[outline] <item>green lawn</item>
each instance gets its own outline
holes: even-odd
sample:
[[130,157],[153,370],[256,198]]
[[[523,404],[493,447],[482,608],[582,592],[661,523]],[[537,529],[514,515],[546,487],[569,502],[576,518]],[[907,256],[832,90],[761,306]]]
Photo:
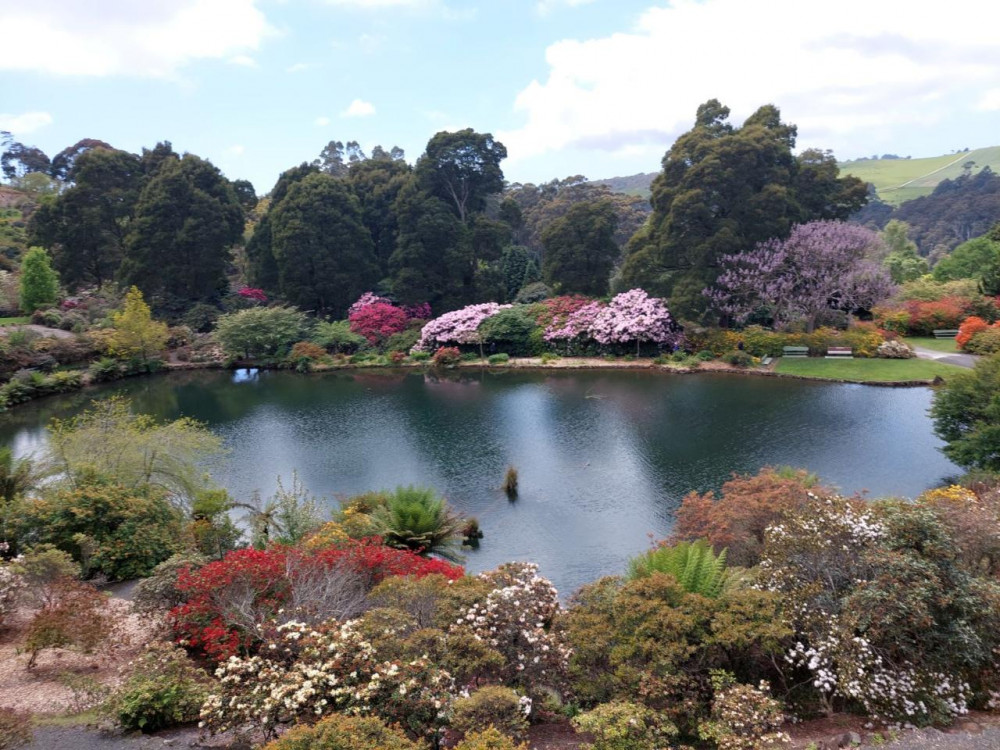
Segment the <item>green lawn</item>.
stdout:
[[0,326],[19,325],[26,324],[30,322],[30,317],[0,317]]
[[809,377],[835,379],[869,382],[882,382],[932,380],[937,376],[947,379],[951,375],[969,371],[965,368],[931,360],[915,359],[902,360],[886,359],[828,359],[817,357],[813,358],[778,358],[776,369],[777,373]]
[[940,352],[955,353],[959,351],[954,338],[948,339],[937,339],[933,337],[907,337],[903,339],[906,343],[928,349]]

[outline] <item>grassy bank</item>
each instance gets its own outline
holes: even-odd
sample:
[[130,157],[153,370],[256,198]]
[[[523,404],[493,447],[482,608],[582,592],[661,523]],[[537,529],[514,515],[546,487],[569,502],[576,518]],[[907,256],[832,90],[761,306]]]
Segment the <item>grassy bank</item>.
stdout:
[[777,361],[776,373],[821,379],[847,380],[861,382],[891,382],[930,381],[937,377],[947,378],[961,372],[968,372],[966,368],[930,360],[916,359],[901,360],[885,359],[836,359],[814,358],[782,358]]

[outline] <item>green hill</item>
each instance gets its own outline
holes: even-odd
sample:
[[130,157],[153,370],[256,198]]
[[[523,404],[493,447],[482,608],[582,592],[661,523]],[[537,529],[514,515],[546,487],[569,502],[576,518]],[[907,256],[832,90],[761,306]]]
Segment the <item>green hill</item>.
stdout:
[[648,199],[650,196],[650,187],[652,180],[658,175],[658,171],[651,173],[642,173],[634,175],[595,180],[594,179],[593,183],[606,185],[614,192],[623,193],[629,195],[633,195]]
[[977,173],[987,166],[1000,174],[1000,146],[919,159],[861,159],[840,163],[841,174],[850,174],[874,185],[880,198],[889,204],[898,205],[904,201],[930,194],[941,181],[958,177],[964,173],[966,163],[973,162],[970,172]]

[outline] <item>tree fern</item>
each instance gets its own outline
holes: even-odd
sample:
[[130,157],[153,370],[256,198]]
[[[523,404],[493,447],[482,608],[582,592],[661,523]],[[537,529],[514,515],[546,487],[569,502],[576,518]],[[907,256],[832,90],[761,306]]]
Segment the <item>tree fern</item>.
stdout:
[[728,576],[725,560],[726,556],[725,549],[717,556],[708,542],[704,540],[693,542],[680,542],[675,545],[651,550],[629,561],[627,577],[631,580],[648,576],[655,572],[665,573],[673,576],[684,590],[712,598],[719,596]]

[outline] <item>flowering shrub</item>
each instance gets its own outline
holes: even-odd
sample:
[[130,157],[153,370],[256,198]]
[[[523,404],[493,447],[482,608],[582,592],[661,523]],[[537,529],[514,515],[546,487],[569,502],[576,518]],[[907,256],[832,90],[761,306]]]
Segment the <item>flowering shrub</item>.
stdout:
[[637,350],[640,342],[651,342],[663,346],[679,345],[684,338],[670,316],[665,300],[658,298],[651,298],[642,289],[633,289],[613,297],[607,307],[603,308],[593,321],[590,333],[598,343],[607,344],[636,342]]
[[970,316],[963,321],[960,325],[955,340],[958,348],[964,349],[973,336],[990,328],[990,324],[981,318],[976,316]]
[[914,350],[902,341],[892,340],[894,341],[886,341],[879,345],[876,351],[876,356],[880,358],[899,359],[908,359],[916,356]]
[[482,322],[503,309],[508,309],[512,305],[502,305],[490,302],[468,306],[445,314],[429,322],[423,327],[420,338],[415,348],[422,351],[428,351],[445,344],[471,344],[479,342],[478,328]]
[[408,318],[419,320],[429,320],[432,316],[432,312],[430,304],[426,302],[407,306],[403,308]]
[[702,723],[699,728],[699,734],[703,739],[715,742],[718,750],[761,750],[774,747],[776,743],[786,743],[791,740],[786,733],[778,731],[784,721],[781,704],[769,696],[770,688],[763,680],[758,687],[736,684],[732,676],[724,672],[718,672],[712,675],[713,696],[710,720]]
[[282,617],[319,620],[334,616],[352,616],[361,611],[365,594],[386,577],[396,575],[422,576],[440,574],[454,580],[464,574],[461,568],[440,560],[424,558],[412,552],[384,547],[378,537],[359,541],[350,540],[341,546],[305,551],[277,546],[264,550],[245,549],[231,552],[223,559],[180,574],[177,587],[187,600],[170,612],[175,634],[185,646],[203,651],[217,661],[240,652],[254,651],[263,636],[266,623],[279,615],[279,609],[288,608]]
[[23,577],[8,565],[0,564],[0,627],[2,627],[5,619],[16,607],[20,594],[26,587]]
[[552,316],[552,322],[547,325],[542,338],[551,343],[562,341],[568,344],[573,341],[590,337],[592,328],[598,316],[604,308],[604,304],[598,301],[589,301],[576,307],[576,301],[583,301],[582,298],[572,298],[574,302],[563,307],[569,311],[563,313],[557,309]]
[[374,304],[391,304],[391,300],[374,294],[373,292],[366,292],[361,295],[357,301],[348,308],[348,316],[362,309],[367,306]]
[[237,295],[245,300],[259,304],[265,304],[268,302],[268,298],[266,294],[262,289],[249,287],[242,287],[237,291]]
[[360,715],[374,715],[390,723],[398,722],[412,737],[434,736],[444,724],[454,688],[452,677],[423,657],[403,662],[383,659],[373,645],[358,630],[356,620],[340,623],[332,620],[315,626],[293,621],[278,626],[266,640],[259,655],[245,658],[231,657],[217,668],[218,688],[204,703],[201,714],[204,725],[213,732],[250,727],[261,730],[266,736],[273,736],[280,725],[308,719],[313,720],[339,712]]
[[378,345],[385,341],[391,336],[401,332],[406,329],[409,318],[405,310],[388,302],[378,301],[363,306],[349,313],[348,319],[353,332],[365,337],[371,345]]
[[476,639],[484,642],[503,656],[505,663],[499,673],[500,681],[508,685],[519,686],[530,691],[546,686],[560,688],[565,681],[571,652],[560,633],[552,629],[552,621],[559,608],[558,593],[549,581],[539,576],[537,565],[528,563],[507,563],[478,577],[494,588],[483,601],[474,603],[452,626],[452,630],[469,629]]

